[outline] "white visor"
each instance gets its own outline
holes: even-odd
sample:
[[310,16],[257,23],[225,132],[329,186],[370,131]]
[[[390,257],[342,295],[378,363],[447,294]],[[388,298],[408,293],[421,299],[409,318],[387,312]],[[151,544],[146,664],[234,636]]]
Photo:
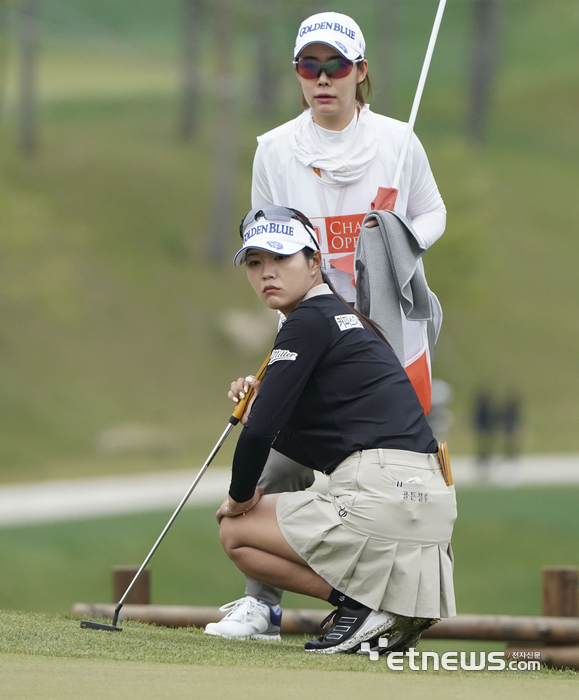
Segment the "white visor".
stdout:
[[266,218],[260,215],[257,220],[252,221],[245,229],[243,235],[243,246],[236,254],[233,261],[235,266],[240,266],[245,262],[248,250],[254,248],[265,250],[277,254],[289,256],[294,254],[307,247],[314,250],[319,249],[316,245],[312,232],[298,220],[294,219],[287,221],[274,218]]
[[294,49],[294,59],[297,59],[304,47],[313,43],[322,43],[333,47],[346,58],[352,61],[365,57],[365,41],[360,28],[356,22],[346,15],[333,12],[324,12],[311,16],[302,23],[298,32]]

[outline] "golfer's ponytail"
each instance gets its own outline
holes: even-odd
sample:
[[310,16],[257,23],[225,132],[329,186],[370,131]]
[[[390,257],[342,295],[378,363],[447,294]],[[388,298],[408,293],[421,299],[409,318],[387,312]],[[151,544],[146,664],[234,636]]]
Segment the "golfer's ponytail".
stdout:
[[370,331],[382,341],[391,348],[390,344],[386,338],[380,326],[374,321],[367,316],[356,309],[353,304],[347,302],[335,289],[330,281],[328,276],[324,273],[322,273],[322,279],[330,288],[335,295],[345,304],[352,308],[353,312]]
[[[322,271],[322,278],[324,283],[328,285],[331,290],[337,297],[340,301],[351,308],[355,316],[360,319],[364,326],[368,328],[373,334],[391,348],[390,344],[386,338],[383,331],[378,324],[364,314],[357,310],[352,304],[348,302],[337,292],[326,274]],[[315,252],[312,248],[303,247],[303,252],[307,259],[311,260]]]

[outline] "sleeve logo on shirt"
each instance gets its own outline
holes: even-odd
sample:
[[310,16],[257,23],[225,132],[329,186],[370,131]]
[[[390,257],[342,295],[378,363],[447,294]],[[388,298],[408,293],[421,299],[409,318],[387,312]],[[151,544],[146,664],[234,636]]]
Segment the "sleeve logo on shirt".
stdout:
[[298,358],[298,353],[292,352],[288,350],[276,349],[272,351],[268,365],[268,366],[276,362],[281,361],[294,361]]
[[344,315],[334,316],[340,331],[344,331],[349,330],[353,328],[364,328],[363,324],[358,317],[354,314],[348,314]]

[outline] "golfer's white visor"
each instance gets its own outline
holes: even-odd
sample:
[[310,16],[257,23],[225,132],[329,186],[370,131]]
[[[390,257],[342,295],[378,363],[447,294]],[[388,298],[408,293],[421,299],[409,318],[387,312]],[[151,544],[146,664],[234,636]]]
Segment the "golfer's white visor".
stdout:
[[233,261],[235,266],[240,266],[245,262],[248,250],[254,248],[261,249],[273,253],[287,256],[292,255],[307,247],[316,250],[315,244],[310,233],[298,220],[284,221],[271,220],[261,217],[246,228],[243,235],[243,246],[236,254]]

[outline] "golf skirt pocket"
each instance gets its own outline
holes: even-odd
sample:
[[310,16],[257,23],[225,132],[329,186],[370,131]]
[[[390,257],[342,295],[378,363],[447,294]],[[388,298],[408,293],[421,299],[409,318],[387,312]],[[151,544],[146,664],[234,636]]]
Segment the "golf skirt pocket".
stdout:
[[356,453],[345,460],[330,474],[328,495],[309,492],[280,494],[277,505],[277,518],[282,534],[296,553],[333,587],[375,610],[386,610],[407,616],[436,618],[456,615],[452,577],[453,561],[450,541],[456,514],[455,488],[445,485],[437,454],[428,455],[399,450],[374,449]]

